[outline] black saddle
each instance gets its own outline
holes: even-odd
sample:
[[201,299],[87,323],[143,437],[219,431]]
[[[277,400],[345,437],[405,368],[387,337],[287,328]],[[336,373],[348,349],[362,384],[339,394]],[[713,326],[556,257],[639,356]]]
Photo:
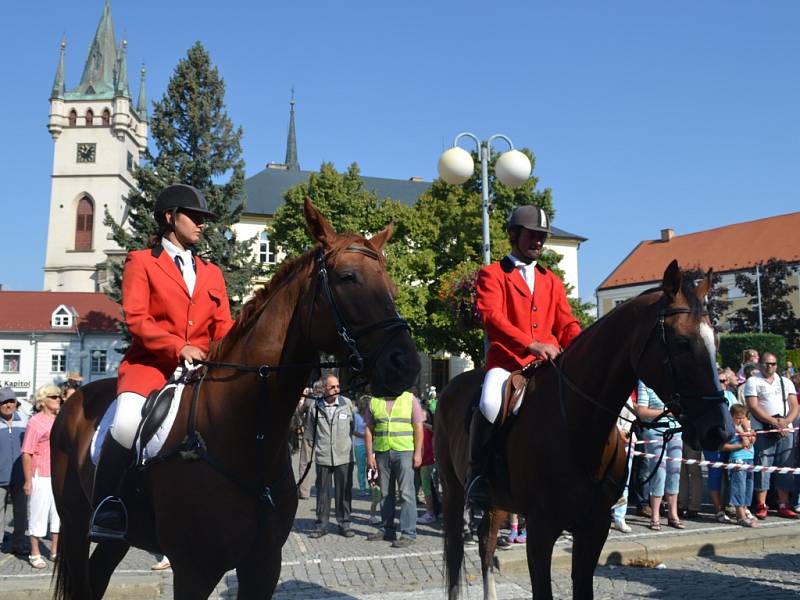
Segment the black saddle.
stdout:
[[169,384],[164,389],[154,391],[149,394],[141,411],[142,419],[139,429],[138,439],[140,443],[140,447],[144,448],[164,421],[169,411],[176,389],[176,384]]

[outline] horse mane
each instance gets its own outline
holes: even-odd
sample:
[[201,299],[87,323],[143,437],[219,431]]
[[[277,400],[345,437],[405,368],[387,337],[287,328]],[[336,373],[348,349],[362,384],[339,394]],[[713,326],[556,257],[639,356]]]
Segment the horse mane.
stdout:
[[[664,292],[663,286],[659,285],[648,289],[618,305],[584,329],[581,332],[564,352],[568,352],[571,347],[573,347],[575,341],[586,337],[584,334],[594,329],[595,326],[603,322],[609,317],[617,312],[621,308],[627,306],[641,298],[651,294]],[[682,277],[681,290],[689,305],[690,313],[693,317],[700,318],[704,315],[705,309],[701,300],[696,297],[695,290],[696,286],[690,278],[686,277]]]
[[[320,247],[318,243],[295,258],[284,261],[276,272],[263,288],[258,290],[252,298],[246,302],[234,324],[227,334],[212,347],[209,353],[208,360],[217,360],[225,348],[237,342],[258,318],[270,299],[292,279],[294,275],[307,269],[314,259]],[[367,239],[353,233],[348,232],[337,236],[329,253],[335,256],[339,249],[354,242],[360,242],[378,254],[380,263],[384,264],[383,253]]]

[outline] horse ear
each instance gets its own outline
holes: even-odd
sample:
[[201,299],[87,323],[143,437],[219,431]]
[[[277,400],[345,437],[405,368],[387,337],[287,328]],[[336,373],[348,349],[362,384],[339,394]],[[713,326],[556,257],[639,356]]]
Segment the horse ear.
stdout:
[[383,246],[387,243],[392,236],[395,228],[394,221],[391,221],[386,227],[374,236],[369,240],[378,250],[382,250]]
[[704,303],[706,302],[706,298],[711,288],[712,284],[712,279],[713,269],[709,268],[709,269],[704,277],[698,285],[695,290],[696,295],[699,300]]
[[304,215],[312,237],[321,243],[326,247],[330,247],[337,236],[335,231],[329,222],[315,206],[309,197],[305,197],[304,202]]
[[673,260],[665,270],[661,286],[665,293],[673,299],[677,296],[681,289],[682,275],[677,260]]

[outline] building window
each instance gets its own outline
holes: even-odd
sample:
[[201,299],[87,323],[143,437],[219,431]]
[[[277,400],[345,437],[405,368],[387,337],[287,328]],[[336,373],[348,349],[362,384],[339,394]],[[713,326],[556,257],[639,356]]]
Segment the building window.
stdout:
[[68,118],[68,122],[69,126],[73,127],[76,126],[77,122],[77,113],[74,109],[70,111]]
[[127,152],[127,169],[129,172],[133,172],[134,164],[133,156],[131,152]]
[[105,126],[109,126],[110,124],[110,112],[108,109],[104,109],[103,113],[102,114],[102,125]]
[[51,354],[51,373],[62,373],[66,372],[66,352],[63,350],[54,350]]
[[85,124],[88,128],[89,127],[93,126],[94,113],[93,113],[92,109],[87,109],[85,117]]
[[620,304],[624,303],[627,299],[628,298],[623,298],[621,299],[615,299],[612,301],[613,307],[619,306]]
[[106,372],[107,368],[107,350],[95,350],[91,352],[91,373],[102,373]]
[[266,231],[265,231],[260,234],[259,247],[259,262],[266,264],[274,264],[276,261],[275,250],[270,242],[269,237]]
[[78,204],[76,220],[75,241],[75,251],[91,251],[92,247],[93,219],[93,203],[88,197],[82,197]]
[[3,349],[3,372],[8,373],[19,373],[20,369],[20,365],[21,351],[18,349]]
[[63,305],[54,311],[51,317],[51,326],[60,328],[67,327],[67,328],[72,326],[72,313]]

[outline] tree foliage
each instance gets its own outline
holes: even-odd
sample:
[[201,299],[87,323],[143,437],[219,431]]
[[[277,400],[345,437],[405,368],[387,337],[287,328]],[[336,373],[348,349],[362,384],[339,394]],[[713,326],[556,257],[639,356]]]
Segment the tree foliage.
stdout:
[[[226,111],[224,82],[201,43],[197,42],[189,50],[186,57],[177,64],[164,96],[154,104],[151,122],[152,140],[156,149],[155,155],[147,151],[141,164],[133,172],[138,187],[127,198],[127,219],[118,224],[107,211],[104,220],[112,229],[113,239],[126,251],[145,248],[149,239],[158,229],[153,213],[154,202],[162,190],[175,183],[189,184],[202,191],[211,210],[219,216],[217,221],[207,223],[203,238],[196,248],[199,254],[220,267],[224,275],[234,313],[238,312],[239,304],[246,296],[253,278],[260,272],[260,266],[252,252],[253,240],[238,240],[231,226],[239,220],[244,200],[244,164],[240,147],[242,129],[234,126]],[[109,294],[114,300],[120,301],[121,265],[112,265],[112,279]]]
[[[800,330],[800,321],[795,314],[788,296],[798,290],[797,286],[787,283],[793,269],[785,262],[771,257],[766,263],[759,263],[761,306],[764,332],[778,334],[784,338],[788,347],[797,347]],[[736,286],[748,297],[748,306],[737,310],[730,320],[732,332],[745,333],[759,331],[758,283],[754,272],[740,272],[735,275]]]
[[[483,360],[483,331],[475,310],[475,276],[482,263],[482,218],[480,176],[478,172],[463,185],[452,186],[439,179],[411,207],[391,199],[378,199],[373,192],[364,188],[357,165],[353,164],[341,175],[330,163],[325,163],[307,181],[289,190],[270,227],[272,236],[290,256],[297,255],[311,243],[305,225],[302,208],[303,197],[309,195],[338,231],[350,231],[367,235],[375,234],[392,219],[396,224],[395,234],[385,248],[389,271],[398,286],[397,300],[398,310],[410,322],[415,341],[421,350],[431,353],[442,351],[468,354],[477,364]],[[552,220],[554,214],[551,189],[536,190],[537,178],[532,178],[520,188],[514,189],[494,180],[494,160],[489,171],[494,194],[490,222],[492,259],[497,261],[510,251],[506,230],[506,220],[512,209],[523,204],[534,204],[543,208]],[[591,321],[590,306],[571,299],[576,314],[584,326]],[[547,250],[539,261],[563,277],[557,266],[562,256]],[[531,152],[523,150],[533,160]]]

